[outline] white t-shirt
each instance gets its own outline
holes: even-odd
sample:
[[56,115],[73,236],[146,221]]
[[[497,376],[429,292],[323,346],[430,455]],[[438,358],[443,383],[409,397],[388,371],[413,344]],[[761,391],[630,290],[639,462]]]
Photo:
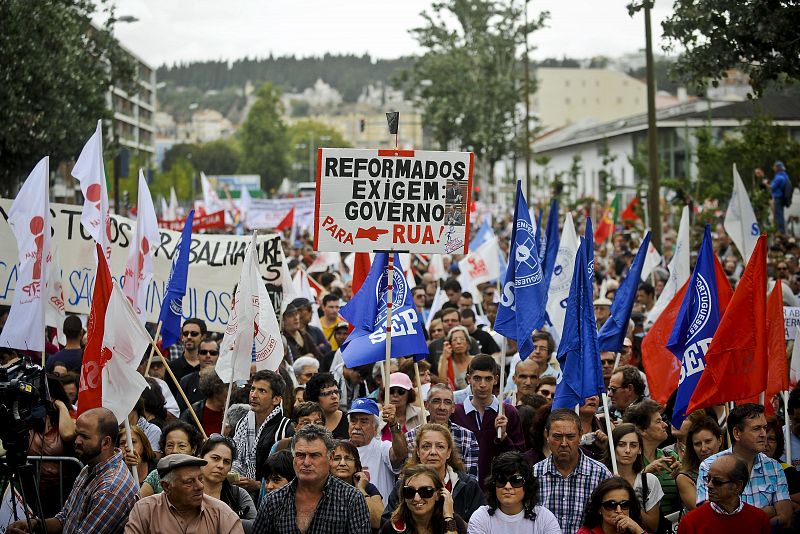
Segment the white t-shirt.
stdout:
[[489,507],[485,505],[478,508],[471,517],[468,524],[468,534],[562,534],[561,529],[557,519],[548,509],[538,505],[534,507],[535,521],[524,518],[524,511],[510,516],[503,513],[500,509],[496,509],[493,516],[489,516]]
[[643,500],[642,475],[641,471],[636,477],[634,488],[635,493],[640,504],[645,512],[651,511],[653,507],[659,504],[664,495],[664,493],[659,480],[653,473],[647,473],[648,497],[646,504]]
[[390,457],[390,451],[393,444],[389,441],[383,441],[378,438],[374,438],[369,444],[357,448],[359,453],[361,463],[364,471],[369,473],[370,482],[377,487],[381,494],[384,506],[388,505],[388,498],[394,486],[398,471],[392,467]]

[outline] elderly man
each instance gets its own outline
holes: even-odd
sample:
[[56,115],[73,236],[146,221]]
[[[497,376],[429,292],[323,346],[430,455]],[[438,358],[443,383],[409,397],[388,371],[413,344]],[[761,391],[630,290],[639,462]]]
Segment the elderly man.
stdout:
[[529,359],[521,361],[515,366],[512,376],[512,380],[515,385],[515,391],[511,392],[509,398],[513,399],[513,404],[518,406],[521,402],[520,399],[524,396],[530,396],[535,395],[539,380],[538,367],[537,363],[529,358]]
[[111,411],[106,408],[89,409],[77,418],[76,425],[77,436],[74,443],[77,458],[85,464],[78,477],[63,508],[55,517],[46,519],[35,518],[31,520],[31,532],[26,521],[18,521],[8,526],[7,532],[11,534],[43,531],[49,534],[113,534],[122,532],[130,512],[138,498],[138,489],[129,469],[124,462],[122,453],[115,447],[119,431],[117,419]]
[[679,523],[678,534],[713,534],[721,532],[746,532],[750,534],[768,534],[773,530],[767,516],[762,510],[742,501],[740,497],[749,481],[748,465],[731,454],[725,454],[716,458],[710,466],[705,480],[708,488],[708,501],[690,512]]
[[766,512],[772,524],[784,528],[788,528],[791,520],[792,510],[787,481],[782,467],[780,463],[764,454],[766,443],[766,422],[763,406],[748,403],[736,406],[728,416],[727,423],[733,443],[731,448],[711,456],[700,464],[697,482],[697,505],[709,499],[709,469],[716,459],[723,455],[730,454],[745,463],[749,472],[749,480],[745,484],[741,495],[742,501]]
[[[429,415],[429,422],[436,423],[449,428],[456,448],[463,463],[466,472],[479,480],[478,460],[479,456],[479,444],[473,432],[451,421],[450,417],[455,411],[453,392],[448,385],[439,383],[431,385],[425,405]],[[406,432],[406,437],[410,458],[414,447],[418,427]]]
[[586,505],[592,493],[599,483],[612,476],[604,465],[586,456],[579,447],[581,436],[581,423],[579,417],[573,410],[557,409],[552,411],[546,422],[545,437],[552,453],[550,457],[533,465],[533,474],[540,482],[540,504],[552,512],[557,518],[563,532],[574,533],[579,529],[583,520]]
[[614,370],[609,381],[608,390],[608,398],[611,403],[612,410],[616,410],[618,418],[620,418],[627,408],[632,405],[639,402],[644,398],[645,384],[638,369],[629,365],[627,366],[621,366]]
[[[395,477],[408,456],[408,447],[407,442],[399,424],[396,420],[396,407],[391,404],[386,404],[381,412],[376,402],[369,398],[357,398],[353,402],[348,413],[350,440],[358,449],[362,465],[370,475],[370,482],[375,485],[382,495],[384,506],[388,503],[388,498],[393,488]],[[382,441],[378,436],[379,417],[383,420],[390,429],[392,441]]]
[[371,533],[369,512],[364,498],[359,490],[329,473],[335,443],[330,433],[321,426],[307,425],[298,431],[292,439],[292,449],[294,453],[293,466],[296,477],[293,481],[280,489],[268,493],[255,521],[253,534],[294,534],[299,531],[305,534],[367,534]]
[[205,494],[201,467],[207,464],[206,460],[183,454],[172,454],[161,459],[157,466],[163,492],[142,499],[134,506],[125,529],[125,534],[144,534],[160,532],[190,532],[194,534],[243,534],[243,527],[240,518],[230,507],[221,501]]

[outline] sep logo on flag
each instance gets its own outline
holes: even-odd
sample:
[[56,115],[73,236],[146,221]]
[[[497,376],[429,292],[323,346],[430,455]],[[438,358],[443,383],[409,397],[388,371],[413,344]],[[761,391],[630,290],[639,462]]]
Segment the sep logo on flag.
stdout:
[[696,335],[703,331],[709,319],[711,310],[711,291],[708,282],[704,279],[702,275],[698,273],[695,286],[695,299],[698,304],[696,313],[690,324],[688,331],[689,336],[687,341],[691,342]]
[[575,251],[569,247],[560,247],[558,253],[555,266],[553,272],[553,277],[551,281],[550,293],[559,293],[568,290],[571,280],[571,276],[567,276],[565,270],[565,266],[570,265],[574,265],[575,261]]
[[182,316],[182,299],[171,299],[169,307],[171,312],[177,316]]
[[542,281],[543,277],[542,271],[539,264],[539,259],[536,252],[535,237],[535,233],[531,224],[527,221],[521,219],[517,221],[517,245],[515,253],[515,257],[517,264],[517,269],[514,276],[514,284],[515,288],[525,287],[538,284]]
[[[378,304],[378,311],[375,323],[377,325],[385,322],[388,312],[387,299],[388,293],[387,289],[388,285],[388,266],[387,266],[376,288],[376,297]],[[393,270],[393,295],[392,307],[396,310],[404,306],[407,293],[406,281],[402,273],[396,266]]]

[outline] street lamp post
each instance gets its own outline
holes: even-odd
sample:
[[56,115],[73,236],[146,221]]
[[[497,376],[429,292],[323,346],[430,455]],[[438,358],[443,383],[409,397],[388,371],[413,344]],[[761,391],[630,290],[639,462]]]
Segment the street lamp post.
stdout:
[[[314,161],[315,143],[314,136],[313,132],[310,134],[309,145],[309,182],[315,182],[314,171]],[[323,135],[316,139],[320,142],[330,141],[330,136]]]

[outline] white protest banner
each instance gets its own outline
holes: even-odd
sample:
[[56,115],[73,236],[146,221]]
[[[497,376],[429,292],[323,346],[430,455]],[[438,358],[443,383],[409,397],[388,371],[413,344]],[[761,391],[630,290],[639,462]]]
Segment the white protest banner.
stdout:
[[[239,277],[250,237],[226,235],[193,234],[190,256],[187,292],[183,302],[183,318],[197,317],[204,320],[211,331],[221,332],[225,330],[231,309],[233,287]],[[94,243],[80,222],[82,205],[51,204],[52,244],[60,250],[65,308],[70,313],[88,314],[94,284],[95,268]],[[154,278],[148,288],[145,304],[148,321],[156,322],[164,295],[172,261],[180,234],[169,230],[159,229],[160,239],[153,256]],[[258,236],[258,260],[263,278],[275,306],[280,309],[282,294],[281,277],[283,254],[279,237],[272,234]],[[17,267],[16,243],[10,227],[5,220],[0,222],[0,304],[11,305],[17,280]],[[125,262],[131,245],[135,221],[121,216],[112,216],[110,229],[112,254],[110,269],[113,277],[120,283],[125,269]],[[12,203],[11,199],[0,199],[0,215],[5,219]]]
[[296,225],[300,228],[310,228],[313,222],[315,201],[313,197],[299,197],[295,198],[273,199],[251,199],[246,214],[246,226],[251,229],[275,229],[293,207],[295,209],[295,217]]
[[393,250],[423,253],[450,253],[467,254],[469,246],[469,215],[474,156],[465,152],[442,152],[388,149],[325,149],[318,150],[317,167],[317,191],[314,221],[314,249],[324,251],[370,252],[377,250]]
[[785,337],[785,340],[794,340],[798,325],[800,327],[800,307],[794,307],[784,306]]

